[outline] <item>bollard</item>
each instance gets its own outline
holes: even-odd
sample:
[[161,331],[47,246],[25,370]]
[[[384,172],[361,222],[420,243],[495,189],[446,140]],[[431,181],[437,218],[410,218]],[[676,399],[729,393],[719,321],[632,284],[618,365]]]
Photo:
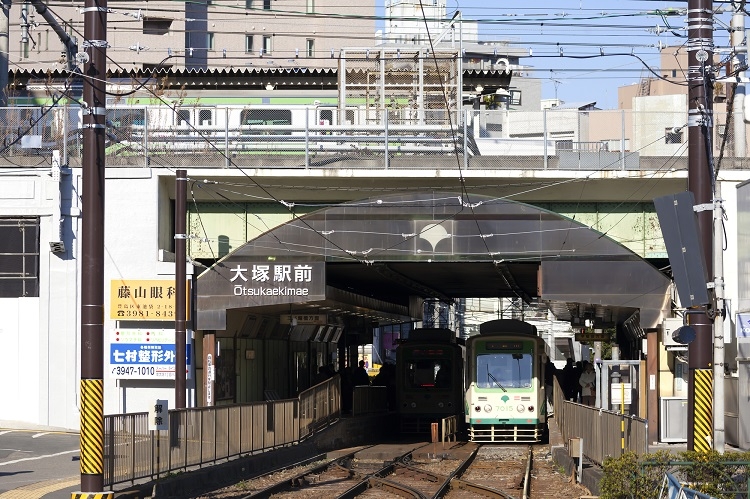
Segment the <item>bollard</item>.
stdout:
[[436,450],[436,444],[438,440],[438,423],[431,423],[431,441],[433,444],[433,457],[437,455]]

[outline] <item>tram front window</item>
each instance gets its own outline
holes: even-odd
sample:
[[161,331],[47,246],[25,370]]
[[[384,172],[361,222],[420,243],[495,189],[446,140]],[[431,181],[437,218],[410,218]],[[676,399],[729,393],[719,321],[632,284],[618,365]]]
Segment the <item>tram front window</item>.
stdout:
[[479,355],[477,359],[476,383],[479,388],[498,388],[502,389],[515,388],[531,388],[533,373],[532,366],[532,355],[528,353],[495,353]]
[[450,367],[450,362],[446,360],[420,360],[418,361],[410,362],[406,364],[407,374],[406,378],[407,382],[406,386],[412,388],[447,388],[451,386]]

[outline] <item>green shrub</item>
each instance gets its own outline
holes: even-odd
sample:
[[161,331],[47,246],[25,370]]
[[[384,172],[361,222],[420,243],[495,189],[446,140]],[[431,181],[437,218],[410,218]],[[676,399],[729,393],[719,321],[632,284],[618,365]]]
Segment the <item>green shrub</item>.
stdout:
[[603,475],[600,485],[600,498],[605,499],[659,499],[665,473],[671,473],[681,482],[693,489],[720,499],[734,499],[738,495],[748,498],[748,469],[750,465],[750,453],[727,452],[723,454],[713,451],[707,453],[690,451],[675,454],[664,451],[639,456],[631,451],[618,458],[607,458],[603,464]]

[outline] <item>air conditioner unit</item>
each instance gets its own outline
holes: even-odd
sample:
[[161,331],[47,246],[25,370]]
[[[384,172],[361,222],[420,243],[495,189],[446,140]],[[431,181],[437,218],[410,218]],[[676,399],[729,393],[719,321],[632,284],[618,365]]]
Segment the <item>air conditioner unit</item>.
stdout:
[[661,326],[662,332],[662,341],[667,351],[688,351],[688,345],[676,342],[672,338],[672,333],[677,329],[683,325],[683,318],[665,318]]

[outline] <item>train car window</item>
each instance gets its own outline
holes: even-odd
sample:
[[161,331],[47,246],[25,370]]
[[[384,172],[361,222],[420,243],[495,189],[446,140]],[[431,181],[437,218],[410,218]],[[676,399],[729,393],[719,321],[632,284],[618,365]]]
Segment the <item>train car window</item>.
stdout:
[[175,115],[176,125],[180,126],[178,134],[184,135],[190,133],[191,115],[191,110],[187,109],[179,109]]
[[204,126],[208,126],[213,125],[213,110],[209,109],[201,109],[199,112],[199,124]]
[[176,125],[190,125],[190,110],[184,109],[180,109],[182,110],[177,110],[176,119]]
[[[292,111],[288,109],[244,109],[241,113],[241,125],[261,125],[265,126],[282,125],[291,125],[292,121]],[[267,134],[292,134],[288,129],[283,131],[263,131]]]
[[406,371],[406,386],[414,389],[435,388],[450,388],[452,381],[450,361],[447,359],[420,360],[409,362],[405,365]]
[[528,388],[532,387],[533,371],[533,358],[531,353],[493,353],[491,354],[477,355],[475,380],[479,388],[499,388],[503,389],[514,388]]
[[319,125],[329,125],[333,124],[333,110],[321,110],[319,113]]

